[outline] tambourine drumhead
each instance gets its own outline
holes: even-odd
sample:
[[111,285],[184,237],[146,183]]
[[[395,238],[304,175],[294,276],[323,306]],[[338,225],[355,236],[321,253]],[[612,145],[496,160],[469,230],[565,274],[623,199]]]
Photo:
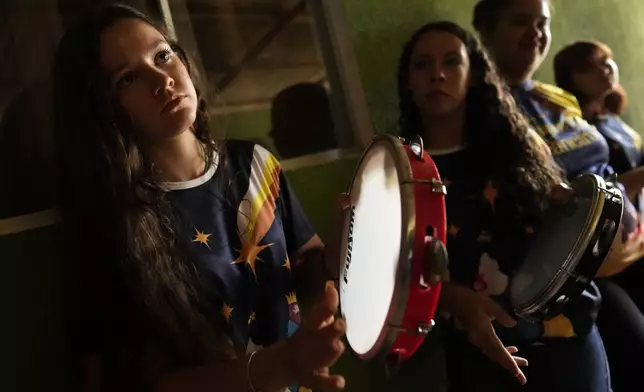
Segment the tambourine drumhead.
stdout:
[[536,237],[522,266],[513,278],[511,285],[511,296],[513,304],[520,305],[529,303],[542,294],[542,290],[556,278],[562,268],[573,268],[581,256],[580,252],[574,252],[575,246],[578,242],[581,233],[588,232],[587,222],[593,201],[589,198],[579,197],[576,211],[571,215],[551,215],[552,219],[541,229],[540,235]]
[[622,194],[614,188],[609,189],[601,177],[589,173],[578,177],[573,183],[573,196],[567,207],[549,214],[535,239],[524,262],[514,275],[510,287],[510,298],[515,312],[518,316],[533,320],[555,317],[570,298],[580,294],[588,282],[594,277],[607,254],[621,220],[623,205]]
[[365,355],[377,347],[382,340],[396,286],[396,278],[401,249],[403,214],[400,180],[394,156],[386,143],[373,143],[365,153],[355,175],[350,194],[352,206],[351,216],[348,227],[345,231],[345,268],[341,271],[339,284],[341,313],[347,324],[346,337],[352,349],[359,355]]

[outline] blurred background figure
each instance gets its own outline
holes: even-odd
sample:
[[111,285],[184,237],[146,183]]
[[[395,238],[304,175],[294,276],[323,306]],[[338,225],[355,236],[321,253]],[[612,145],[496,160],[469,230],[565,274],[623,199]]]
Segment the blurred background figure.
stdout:
[[324,87],[314,83],[299,83],[286,88],[276,95],[273,101],[271,111],[271,128],[270,135],[274,141],[277,152],[283,160],[337,148],[337,142],[333,131],[334,127],[328,95]]

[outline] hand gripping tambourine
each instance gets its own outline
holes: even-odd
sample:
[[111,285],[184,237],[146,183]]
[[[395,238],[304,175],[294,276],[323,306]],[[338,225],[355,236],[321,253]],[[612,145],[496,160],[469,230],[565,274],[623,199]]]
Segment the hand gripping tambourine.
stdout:
[[510,298],[515,314],[530,321],[537,321],[550,319],[560,314],[567,303],[579,297],[596,274],[608,253],[621,223],[623,208],[623,197],[620,190],[606,183],[601,177],[591,174],[584,174],[572,181],[573,195],[563,208],[555,209],[544,219],[545,223],[534,239],[528,251],[526,259],[514,275],[510,284]]
[[[346,338],[351,349],[362,359],[384,357],[388,364],[396,364],[408,358],[415,352],[434,325],[433,319],[441,290],[441,277],[447,268],[446,235],[445,188],[434,163],[424,149],[420,137],[406,146],[397,138],[383,135],[375,137],[364,153],[355,172],[349,194],[351,204],[340,249],[342,260],[339,278],[340,310],[347,325]],[[433,252],[430,281],[424,281],[422,273],[426,249]],[[424,246],[427,238],[431,246]]]

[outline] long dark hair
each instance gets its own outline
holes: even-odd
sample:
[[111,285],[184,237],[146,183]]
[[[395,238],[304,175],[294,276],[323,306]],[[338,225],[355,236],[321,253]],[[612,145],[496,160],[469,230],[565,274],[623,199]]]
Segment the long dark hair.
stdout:
[[441,21],[427,24],[420,28],[405,45],[399,63],[398,73],[399,123],[402,138],[409,138],[422,132],[422,120],[420,111],[414,101],[408,86],[409,71],[412,52],[418,41],[422,36],[430,32],[446,32],[459,38],[466,46],[470,63],[471,86],[466,97],[466,122],[465,140],[472,153],[472,158],[483,175],[496,182],[506,195],[515,199],[519,208],[542,211],[549,206],[549,194],[552,186],[561,182],[561,174],[557,168],[537,145],[529,134],[529,125],[518,109],[509,91],[498,75],[493,65],[478,39],[456,24],[448,21]]
[[[135,9],[121,5],[109,5],[90,13],[67,30],[59,45],[53,66],[54,92],[55,136],[61,170],[62,206],[66,219],[74,229],[75,241],[83,266],[88,273],[84,278],[98,297],[98,311],[106,315],[97,320],[98,327],[115,340],[109,344],[124,345],[154,341],[183,362],[199,363],[208,359],[232,355],[222,329],[215,326],[219,319],[208,312],[194,266],[180,253],[170,217],[171,209],[165,198],[166,192],[153,175],[153,165],[139,145],[131,122],[109,93],[107,76],[100,70],[100,37],[103,30],[122,19],[136,19],[155,27],[167,40],[194,78],[194,73],[186,53],[152,20]],[[197,89],[199,104],[192,130],[203,147],[206,167],[210,167],[218,147],[212,140],[208,127],[206,103],[201,90]]]

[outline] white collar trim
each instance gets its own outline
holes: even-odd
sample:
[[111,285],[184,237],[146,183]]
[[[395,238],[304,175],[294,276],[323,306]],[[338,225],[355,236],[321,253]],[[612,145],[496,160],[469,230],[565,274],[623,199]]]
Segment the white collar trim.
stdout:
[[160,185],[169,191],[184,190],[195,188],[208,182],[214,175],[219,165],[219,154],[216,152],[213,158],[213,162],[209,169],[202,175],[194,179],[186,181],[172,182],[164,182]]

